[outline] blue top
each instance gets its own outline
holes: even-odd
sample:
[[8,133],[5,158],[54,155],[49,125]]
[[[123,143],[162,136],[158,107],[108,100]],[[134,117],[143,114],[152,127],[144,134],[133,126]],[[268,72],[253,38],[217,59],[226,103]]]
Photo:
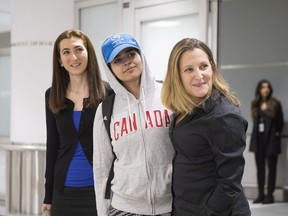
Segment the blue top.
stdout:
[[[69,166],[66,178],[65,185],[65,186],[74,187],[81,187],[90,186],[94,185],[93,176],[93,171],[92,167],[87,159],[86,155],[84,154],[83,150],[79,141],[78,142],[75,151]],[[76,131],[77,130],[78,132],[79,128],[82,111],[73,111],[73,119]]]

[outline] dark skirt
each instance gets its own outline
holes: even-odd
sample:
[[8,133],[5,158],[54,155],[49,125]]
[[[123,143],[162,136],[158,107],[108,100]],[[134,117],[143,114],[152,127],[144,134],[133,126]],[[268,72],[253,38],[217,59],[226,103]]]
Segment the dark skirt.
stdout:
[[65,187],[62,193],[60,193],[56,191],[53,192],[53,198],[51,211],[51,215],[54,216],[89,216],[97,216],[96,203],[95,197],[94,186],[91,186],[87,187],[82,187],[78,188],[72,187]]

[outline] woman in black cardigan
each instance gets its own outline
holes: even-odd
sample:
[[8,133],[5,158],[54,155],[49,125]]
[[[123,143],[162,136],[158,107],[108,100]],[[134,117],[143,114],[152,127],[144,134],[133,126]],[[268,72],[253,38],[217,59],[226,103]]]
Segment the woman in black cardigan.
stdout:
[[[260,80],[256,88],[255,98],[252,102],[252,107],[251,107],[253,122],[253,129],[251,139],[250,147],[250,151],[255,152],[256,165],[257,169],[258,191],[258,197],[254,201],[254,203],[261,203],[266,204],[274,202],[273,194],[275,189],[277,164],[278,156],[281,152],[281,134],[283,127],[283,116],[281,104],[278,100],[272,97],[273,90],[271,84],[268,80]],[[268,181],[267,194],[266,197],[264,191],[265,181],[265,165],[266,161],[268,165]]]
[[52,86],[47,90],[45,95],[46,107],[47,147],[46,155],[45,192],[44,201],[41,210],[49,215],[58,216],[74,215],[97,216],[92,165],[93,143],[93,125],[95,113],[99,103],[105,98],[105,89],[100,73],[95,52],[92,44],[88,37],[82,32],[74,29],[65,31],[59,35],[54,44],[53,57],[53,69]]

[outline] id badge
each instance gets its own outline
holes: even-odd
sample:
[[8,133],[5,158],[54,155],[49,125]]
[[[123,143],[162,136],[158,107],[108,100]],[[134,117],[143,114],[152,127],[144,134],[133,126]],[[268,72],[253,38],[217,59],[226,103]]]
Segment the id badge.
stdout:
[[264,132],[264,123],[262,122],[263,123],[259,123],[258,127],[259,125],[259,132],[262,132],[260,133]]

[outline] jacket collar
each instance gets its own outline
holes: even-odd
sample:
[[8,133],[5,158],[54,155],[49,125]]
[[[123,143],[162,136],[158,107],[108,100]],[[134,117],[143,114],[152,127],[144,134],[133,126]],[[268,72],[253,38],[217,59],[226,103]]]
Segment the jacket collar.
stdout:
[[214,106],[222,101],[221,95],[219,91],[217,89],[213,89],[210,96],[207,99],[202,106],[197,109],[200,109],[207,113],[211,112]]

